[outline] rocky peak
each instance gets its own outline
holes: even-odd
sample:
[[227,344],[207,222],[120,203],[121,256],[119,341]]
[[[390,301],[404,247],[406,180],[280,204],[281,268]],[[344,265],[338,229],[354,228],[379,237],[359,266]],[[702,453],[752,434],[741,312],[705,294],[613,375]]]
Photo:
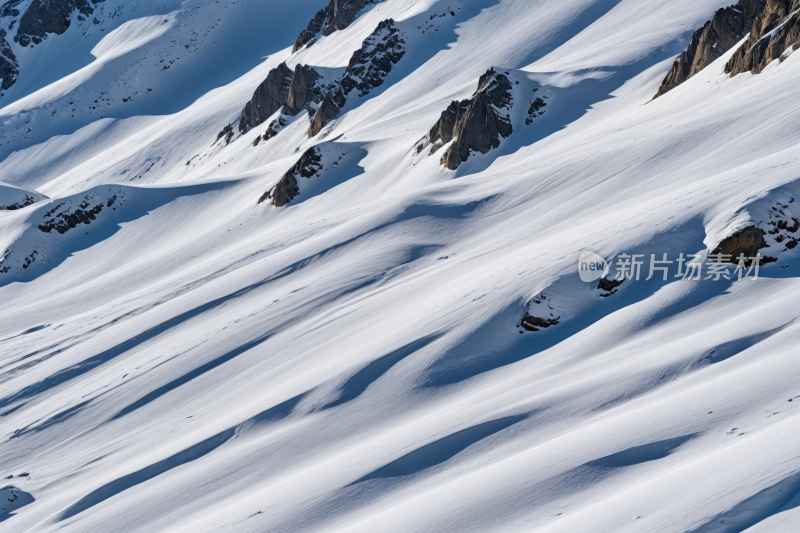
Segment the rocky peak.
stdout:
[[304,46],[313,44],[319,34],[326,36],[343,29],[349,26],[364,7],[378,2],[380,0],[331,0],[326,8],[317,12],[308,25],[306,29],[301,32],[296,40],[292,51],[295,52]]
[[250,128],[256,127],[265,121],[277,111],[286,103],[292,78],[294,73],[287,67],[284,62],[269,72],[266,78],[256,89],[250,101],[245,104],[239,124],[240,133],[245,133]]
[[800,15],[796,12],[800,7],[798,0],[767,0],[764,8],[754,21],[750,35],[744,44],[738,49],[725,66],[725,72],[734,75],[749,71],[755,74],[759,73],[770,63],[776,59],[783,59],[782,55],[789,47],[800,48]]
[[508,112],[512,104],[512,84],[506,76],[498,73],[492,68],[479,78],[478,88],[471,99],[460,101],[453,101],[443,113],[428,134],[427,143],[423,142],[417,148],[418,153],[428,145],[432,144],[431,155],[444,145],[455,140],[442,157],[441,164],[452,170],[457,169],[461,163],[467,160],[472,150],[485,154],[499,147],[500,139],[510,136],[513,131]]
[[763,10],[766,0],[740,0],[737,5],[718,10],[710,21],[694,33],[688,48],[675,61],[654,98],[658,97],[673,89],[698,73],[736,45],[751,29],[755,20]]

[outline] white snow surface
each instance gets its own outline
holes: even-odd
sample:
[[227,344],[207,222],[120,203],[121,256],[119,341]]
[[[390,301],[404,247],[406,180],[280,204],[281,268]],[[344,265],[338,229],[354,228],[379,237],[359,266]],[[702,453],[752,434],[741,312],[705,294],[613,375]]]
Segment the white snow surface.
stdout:
[[[577,277],[577,258],[587,248],[609,259],[621,253],[706,253],[732,232],[753,224],[766,228],[778,211],[790,226],[800,197],[800,56],[793,54],[756,75],[725,76],[728,54],[664,97],[651,99],[690,34],[730,0],[385,0],[364,11],[353,24],[291,55],[292,40],[324,2],[190,1],[106,23],[91,47],[95,59],[28,93],[4,97],[0,196],[24,189],[38,193],[35,204],[0,215],[0,493],[16,500],[0,511],[0,532],[395,532],[719,532],[800,530],[800,367],[798,363],[800,250],[767,238],[775,262],[761,268],[759,280],[628,282],[608,298]],[[306,112],[294,117],[276,136],[253,146],[270,121],[227,143],[215,141],[274,66],[304,64],[337,75],[377,25],[389,17],[406,36],[407,52],[380,86],[364,98],[351,94],[343,114],[310,139]],[[455,172],[416,147],[452,100],[469,98],[490,66],[513,81],[512,135],[487,154],[475,153]],[[311,146],[320,146],[325,172],[298,180],[301,195],[281,209],[258,201]],[[178,76],[152,58],[189,30],[198,32]],[[563,322],[538,332],[518,333],[521,318],[544,304],[559,312]],[[92,209],[94,218],[64,231],[39,229],[58,214]],[[119,110],[121,98],[133,96],[131,107],[114,115],[89,109],[100,95]],[[73,30],[51,37],[38,50],[88,38]],[[545,113],[524,124],[533,95],[547,95]],[[223,12],[233,21],[214,29]]]

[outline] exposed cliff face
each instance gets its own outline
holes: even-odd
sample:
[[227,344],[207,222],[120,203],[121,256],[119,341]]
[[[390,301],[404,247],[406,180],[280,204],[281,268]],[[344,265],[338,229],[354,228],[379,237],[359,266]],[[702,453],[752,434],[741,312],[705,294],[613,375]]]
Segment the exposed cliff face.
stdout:
[[[293,117],[306,108],[311,116],[316,110],[317,106],[337,82],[326,84],[323,77],[311,67],[298,65],[294,72],[283,63],[270,72],[265,80],[256,90],[251,100],[245,104],[239,124],[239,130],[242,134],[266,121],[269,117],[282,108],[285,115]],[[276,134],[279,128],[273,128],[274,123],[270,127]]]
[[308,137],[314,137],[322,130],[327,123],[338,115],[340,111],[340,109],[333,100],[331,95],[329,92],[324,99],[317,110],[308,133]]
[[[453,143],[442,156],[441,163],[451,170],[457,169],[461,163],[467,160],[471,151],[478,151],[484,154],[499,147],[501,138],[505,138],[511,135],[513,131],[508,112],[512,104],[512,84],[505,75],[496,73],[493,68],[480,77],[477,91],[470,100],[453,101],[443,113],[428,135],[428,142],[433,144],[430,154],[435,153],[440,147],[455,139]],[[427,145],[423,143],[417,148],[420,152]]]
[[327,9],[323,9],[318,11],[308,24],[307,28],[300,32],[293,47],[293,53],[300,49],[304,46],[313,42],[322,30],[327,18]]
[[725,72],[734,75],[749,71],[755,74],[759,73],[771,62],[782,57],[783,53],[790,47],[796,49],[800,48],[800,14],[794,12],[800,8],[800,0],[767,0],[765,7],[754,22],[750,36],[742,46],[735,53],[725,66]]
[[26,48],[30,43],[39,44],[46,38],[47,32],[59,35],[64,33],[70,24],[70,16],[74,9],[87,18],[94,12],[93,6],[103,0],[63,0],[33,0],[21,18],[17,33],[13,40]]
[[287,67],[285,63],[281,63],[278,67],[270,71],[265,79],[256,89],[251,100],[245,106],[242,112],[242,118],[239,123],[239,131],[244,134],[249,129],[259,125],[285,105],[289,93],[289,89],[294,73]]
[[654,98],[656,98],[673,89],[698,73],[736,45],[750,31],[758,15],[764,10],[765,0],[740,0],[737,5],[718,10],[710,21],[694,33],[688,48],[677,58]]
[[292,78],[285,104],[284,112],[288,115],[294,116],[301,112],[309,102],[320,102],[324,96],[321,92],[320,88],[314,85],[321,77],[313,68],[301,65],[298,65]]
[[259,204],[270,199],[272,204],[277,207],[282,207],[295,198],[300,192],[297,179],[300,177],[310,178],[314,176],[322,169],[321,156],[316,148],[312,147],[305,152],[301,157],[284,175],[274,188],[264,193],[258,201]]
[[0,79],[2,79],[2,83],[0,86],[0,90],[4,91],[11,87],[16,81],[19,72],[18,67],[19,67],[17,59],[10,47],[6,39],[6,31],[0,28]]
[[350,25],[362,9],[367,6],[378,2],[380,0],[331,0],[326,8],[317,12],[313,19],[309,23],[306,29],[301,32],[298,37],[293,48],[294,52],[307,45],[313,44],[313,42],[320,33],[326,36],[343,29]]

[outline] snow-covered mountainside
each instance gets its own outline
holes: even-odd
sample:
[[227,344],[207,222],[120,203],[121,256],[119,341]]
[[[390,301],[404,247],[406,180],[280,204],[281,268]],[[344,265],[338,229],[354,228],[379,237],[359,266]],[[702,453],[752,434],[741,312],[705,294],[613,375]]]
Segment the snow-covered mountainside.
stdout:
[[791,532],[800,530],[800,351],[800,127],[800,0],[433,0],[189,0],[185,2],[8,0],[0,12],[0,446],[0,532],[496,532]]

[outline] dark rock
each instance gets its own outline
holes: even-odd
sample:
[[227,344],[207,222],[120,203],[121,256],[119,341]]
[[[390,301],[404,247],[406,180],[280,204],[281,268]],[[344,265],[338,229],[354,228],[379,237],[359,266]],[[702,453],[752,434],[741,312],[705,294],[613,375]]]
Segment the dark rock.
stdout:
[[64,204],[60,204],[55,208],[44,215],[44,219],[42,223],[38,225],[38,229],[43,232],[50,233],[54,228],[58,233],[63,234],[81,223],[87,224],[96,219],[96,215],[102,211],[103,207],[103,201],[91,208],[89,203],[84,201],[80,206],[73,211],[68,210],[56,213],[56,211]]
[[[792,12],[800,7],[800,3],[796,0],[766,0],[766,5],[753,22],[750,36],[745,42],[734,54],[725,66],[725,72],[733,76],[745,72],[759,73],[773,60],[781,58],[781,54],[792,45],[800,42],[800,15],[796,14],[789,18]],[[781,29],[773,36],[769,34],[782,25]]]
[[5,206],[0,206],[0,210],[15,210],[20,209],[29,205],[31,205],[37,201],[34,198],[26,194],[22,202],[16,202],[12,204]]
[[314,137],[321,131],[328,122],[337,116],[340,111],[339,107],[334,102],[330,94],[328,94],[320,105],[315,115],[308,133],[308,137]]
[[[499,110],[510,107],[512,100],[511,94],[512,86],[507,77],[490,69],[480,78],[477,92],[470,101],[453,102],[443,114],[438,124],[431,131],[438,131],[439,137],[429,139],[433,142],[440,140],[445,144],[444,138],[456,139],[442,157],[441,163],[449,169],[454,170],[469,157],[471,151],[477,151],[484,154],[499,147],[501,138],[509,137],[513,131],[508,115],[501,114]],[[449,132],[447,130],[454,114],[456,118],[455,127]],[[469,103],[464,111],[465,102]]]
[[321,157],[316,148],[312,147],[307,150],[301,157],[284,175],[274,188],[264,193],[260,198],[258,202],[259,204],[271,198],[273,206],[282,207],[299,195],[300,191],[297,179],[299,177],[311,178],[317,174],[322,168]]
[[4,91],[11,87],[16,81],[19,71],[19,65],[16,57],[6,39],[6,31],[0,28],[0,78],[2,82],[0,89]]
[[301,32],[298,37],[293,48],[293,53],[308,44],[312,44],[319,34],[326,36],[343,29],[350,25],[362,9],[367,6],[376,3],[380,0],[331,0],[326,8],[317,12],[313,19],[309,23],[306,29]]
[[521,323],[521,327],[528,331],[540,331],[540,329],[545,329],[551,326],[559,324],[560,317],[548,319],[543,319],[526,313]]
[[267,130],[262,134],[262,138],[264,141],[268,140],[277,135],[280,130],[287,124],[285,117],[281,115],[271,123]]
[[103,0],[63,0],[33,0],[22,16],[14,40],[26,48],[30,43],[39,44],[46,38],[46,34],[50,33],[60,35],[66,31],[70,24],[70,16],[75,9],[86,18],[94,12],[92,4],[96,4]]
[[265,121],[277,111],[286,104],[293,73],[284,62],[269,72],[265,80],[258,86],[251,99],[244,107],[239,125],[240,132],[244,134],[250,128],[256,127]]
[[384,78],[390,73],[392,68],[405,54],[405,44],[400,31],[396,28],[392,19],[388,19],[381,22],[373,33],[363,41],[361,48],[354,52],[341,79],[330,87],[313,120],[309,134],[310,138],[319,133],[326,123],[335,117],[346,104],[348,95],[353,91],[357,89],[359,97],[364,97],[375,88],[383,84]]
[[[365,96],[373,89],[382,85],[384,79],[390,72],[393,65],[398,63],[405,53],[405,41],[391,18],[381,22],[370,36],[363,41],[361,48],[353,53],[341,82],[342,89],[345,97],[354,89],[358,90],[361,97]],[[338,100],[339,107],[343,107],[344,102]]]
[[[536,97],[532,102],[528,110],[528,116],[525,121],[526,125],[530,125],[535,118],[542,116],[546,112],[542,109],[548,104],[540,97]],[[534,92],[538,91],[538,89],[534,89]]]
[[[361,97],[382,84],[385,77],[405,53],[405,43],[391,18],[381,22],[376,29],[362,44],[361,48],[354,53],[341,79],[325,84],[324,78],[310,66],[298,65],[293,73],[284,63],[271,72],[245,107],[239,127],[243,133],[261,123],[282,107],[285,115],[294,116],[306,108],[313,117],[309,136],[315,136],[326,123],[337,115],[345,104],[348,94],[357,88]],[[336,9],[344,9],[344,4],[353,5],[351,1],[337,4],[332,3]],[[270,138],[268,130],[261,138],[265,140]],[[278,128],[269,127],[277,134]],[[324,107],[322,114],[318,111]]]
[[738,263],[738,258],[742,253],[747,258],[756,256],[758,250],[767,247],[762,231],[755,226],[749,226],[736,232],[730,236],[722,240],[716,248],[709,254],[709,258],[713,260],[718,254],[729,255],[731,259],[720,262],[733,263]]
[[598,285],[598,289],[603,291],[610,292],[614,290],[624,282],[624,279],[620,280],[614,279],[609,279],[602,277],[599,281]]
[[299,34],[293,47],[292,54],[307,44],[312,44],[318,34],[320,33],[327,18],[327,9],[322,9],[316,13],[309,23],[306,29]]
[[315,86],[315,82],[321,77],[313,68],[301,65],[298,65],[295,70],[294,75],[289,86],[288,94],[285,102],[284,111],[287,115],[294,116],[301,112],[310,102],[319,103],[324,97],[319,88]]
[[[461,101],[453,101],[442,114],[439,120],[432,128],[429,133],[429,138],[434,142],[441,141],[440,146],[448,143],[453,140],[456,133],[456,126],[461,118],[465,115],[471,104],[471,100],[465,100]],[[436,153],[434,149],[431,153]]]
[[232,124],[227,124],[223,129],[223,130],[218,133],[216,140],[218,141],[223,138],[226,145],[228,144],[233,136],[234,132],[233,131]]
[[737,5],[718,10],[710,21],[706,23],[704,27],[695,32],[688,47],[675,61],[654,98],[658,97],[673,89],[695,75],[720,57],[738,43],[751,29],[756,18],[764,8],[766,0],[740,0]]

